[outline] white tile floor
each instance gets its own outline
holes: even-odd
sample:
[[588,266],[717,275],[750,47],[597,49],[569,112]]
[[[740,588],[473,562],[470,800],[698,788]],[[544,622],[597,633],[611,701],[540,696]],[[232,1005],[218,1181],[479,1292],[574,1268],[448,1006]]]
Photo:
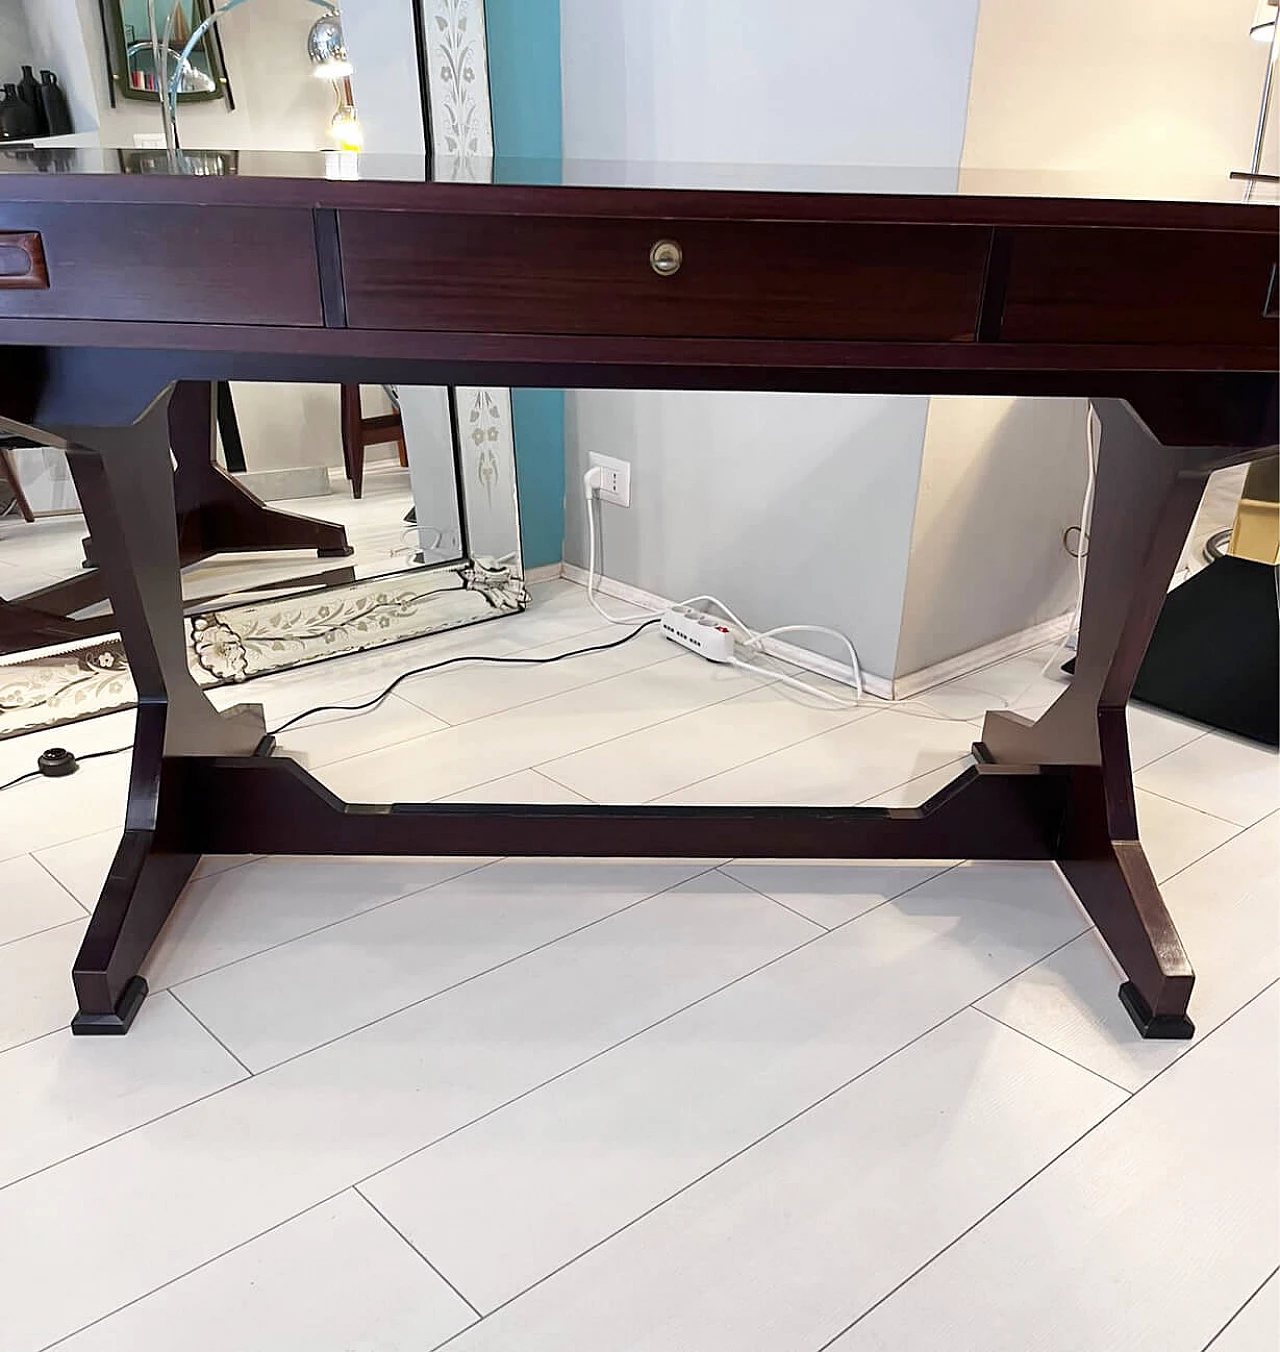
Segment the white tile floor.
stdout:
[[[394,1349],[761,1352],[1273,1351],[1280,1344],[1277,1055],[1280,1048],[1280,773],[1276,756],[1143,709],[1131,711],[1143,838],[1198,970],[1193,1043],[1142,1043],[1118,1006],[1116,971],[1054,868],[1044,865],[208,859],[146,968],[153,992],[128,1039],[73,1041],[68,967],[116,844],[127,768],[123,758],[93,762],[68,782],[39,781],[0,795],[0,1350],[99,1352],[390,1352]],[[326,718],[282,740],[348,796],[554,801],[919,801],[956,773],[988,702],[1039,711],[1059,689],[1021,657],[897,708],[833,709],[766,680],[712,668],[648,635],[622,648],[541,668],[469,668],[408,681],[376,716]],[[222,702],[261,698],[273,723],[323,699],[367,696],[400,671],[455,652],[550,653],[611,641],[575,586],[545,584],[527,615],[217,693]],[[129,717],[113,715],[66,734],[78,752],[127,742]],[[47,737],[0,743],[0,782],[23,770]]]

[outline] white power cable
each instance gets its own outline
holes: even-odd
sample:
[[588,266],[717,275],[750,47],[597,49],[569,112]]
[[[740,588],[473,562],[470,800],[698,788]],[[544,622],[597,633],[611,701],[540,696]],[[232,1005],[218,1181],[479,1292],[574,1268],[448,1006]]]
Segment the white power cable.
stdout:
[[1075,602],[1070,623],[1065,634],[1035,677],[1019,695],[1019,700],[1037,679],[1048,674],[1079,629],[1082,613],[1092,515],[1096,490],[1098,460],[1096,415],[1091,402],[1086,407],[1086,434],[1087,478],[1079,525],[1076,559],[1077,586]]
[[[762,674],[803,692],[845,707],[856,707],[864,697],[864,684],[859,660],[853,643],[846,635],[834,629],[815,625],[785,625],[761,632],[754,631],[724,602],[712,595],[699,595],[678,603],[686,608],[701,604],[716,607],[741,633],[743,646],[759,650],[766,639],[779,634],[805,632],[822,634],[838,639],[849,651],[855,699],[843,700],[838,695],[790,676],[735,658],[730,665]],[[597,613],[612,624],[632,624],[659,618],[664,611],[651,609],[624,616],[609,614],[596,599],[597,559],[598,546],[595,520],[596,492],[601,485],[602,475],[598,468],[591,468],[583,475],[583,483],[589,538],[587,590],[589,602]],[[801,664],[791,659],[772,654],[778,660],[797,667]]]

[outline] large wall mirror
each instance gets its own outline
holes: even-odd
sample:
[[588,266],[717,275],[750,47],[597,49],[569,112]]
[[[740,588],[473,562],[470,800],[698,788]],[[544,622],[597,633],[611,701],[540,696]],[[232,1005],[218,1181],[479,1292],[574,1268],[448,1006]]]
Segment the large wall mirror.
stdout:
[[[187,382],[175,387],[169,418],[191,666],[199,681],[211,687],[516,612],[526,605],[510,392],[504,389]],[[223,22],[222,47],[237,97],[179,108],[183,172],[227,175],[262,171],[266,155],[305,151],[303,173],[358,174],[360,161],[330,125],[345,110],[364,124],[369,154],[405,154],[406,174],[429,173],[432,126],[466,125],[469,134],[439,162],[447,177],[487,177],[493,150],[482,0],[352,6],[346,34],[354,78],[315,79],[307,38],[326,8],[301,0],[247,0]],[[0,739],[130,705],[134,693],[64,453],[0,432]],[[172,160],[157,140],[160,109],[133,101],[115,106],[98,79],[99,130],[90,146],[0,146],[0,173],[36,156],[42,169],[106,166],[132,173],[173,172]],[[147,40],[147,0],[104,0],[104,13]],[[87,66],[100,77],[110,38],[90,23],[83,33]],[[183,0],[185,19],[194,22],[206,0]],[[166,0],[156,0],[161,24],[167,22]],[[202,266],[193,242],[190,266]]]
[[163,81],[156,61],[157,45],[153,40],[151,24],[153,13],[159,28],[160,50],[167,48],[172,66],[169,77],[178,74],[178,98],[181,103],[230,98],[230,87],[218,30],[215,26],[199,40],[178,72],[179,61],[188,41],[211,12],[211,0],[98,0],[109,76],[114,97],[158,102]]

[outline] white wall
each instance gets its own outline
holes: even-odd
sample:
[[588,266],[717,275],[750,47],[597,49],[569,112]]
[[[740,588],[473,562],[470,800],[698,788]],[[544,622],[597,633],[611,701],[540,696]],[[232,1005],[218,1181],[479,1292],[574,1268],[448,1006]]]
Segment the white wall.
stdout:
[[344,35],[355,67],[353,85],[367,149],[372,153],[413,155],[425,152],[425,136],[421,114],[421,95],[412,4],[418,0],[364,0],[347,4],[342,14]]
[[[926,399],[673,393],[574,392],[568,397],[566,559],[585,565],[585,525],[579,486],[590,449],[633,460],[633,508],[602,507],[607,574],[670,597],[714,589],[758,627],[800,620],[836,625],[853,635],[868,670],[888,675],[894,668],[927,405]],[[876,164],[959,168],[977,0],[709,0],[561,0],[565,157],[746,163]]]
[[[982,0],[962,166],[976,181],[983,170],[1086,171],[1125,184],[1193,179],[1207,192],[1230,192],[1229,170],[1248,166],[1267,49],[1247,39],[1255,0],[1074,0],[1069,6],[1044,0]],[[931,404],[896,673],[905,675],[1069,611],[1074,601],[1074,566],[1061,544],[1062,531],[1078,519],[1085,477],[1084,406],[1080,401],[936,399]]]
[[973,89],[964,154],[965,166],[1126,171],[1138,175],[1157,170],[1218,176],[1248,165],[1267,50],[1247,37],[1256,0],[1015,0],[982,0],[974,62]]
[[33,60],[30,34],[21,0],[0,0],[0,83],[16,83],[21,76],[21,65]]

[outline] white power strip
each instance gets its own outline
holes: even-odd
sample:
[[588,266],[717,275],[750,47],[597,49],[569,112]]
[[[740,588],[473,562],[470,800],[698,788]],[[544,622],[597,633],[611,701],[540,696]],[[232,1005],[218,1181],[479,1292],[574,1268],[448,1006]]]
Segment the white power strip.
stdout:
[[735,656],[735,641],[732,632],[718,619],[684,606],[666,609],[661,618],[660,630],[665,637],[711,661],[722,663],[731,663]]

